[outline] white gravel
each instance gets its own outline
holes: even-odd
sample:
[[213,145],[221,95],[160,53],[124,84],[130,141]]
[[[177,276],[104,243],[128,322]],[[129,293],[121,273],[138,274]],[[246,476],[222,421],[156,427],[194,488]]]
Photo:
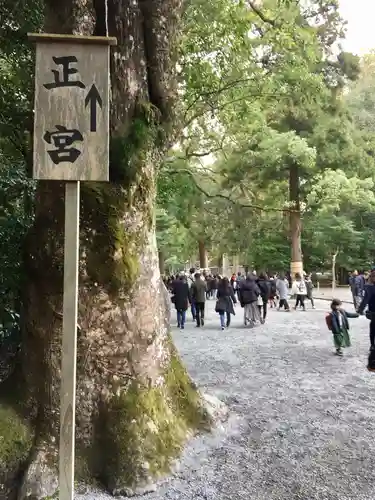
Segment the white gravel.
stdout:
[[[157,491],[134,499],[167,500],[375,500],[374,464],[375,442],[375,375],[366,371],[368,347],[368,321],[363,317],[351,320],[353,346],[342,359],[335,356],[330,332],[326,328],[324,318],[329,303],[317,300],[317,309],[287,313],[271,310],[266,324],[252,330],[242,327],[242,310],[237,306],[237,314],[230,329],[223,332],[219,329],[218,317],[213,310],[214,301],[209,301],[205,328],[196,328],[190,319],[185,330],[174,332],[175,341],[192,376],[203,391],[224,401],[229,407],[229,419],[210,434],[197,437],[188,444],[182,457],[179,469],[173,476],[160,484]],[[108,500],[112,497],[99,492],[92,492],[75,496],[77,500]]]

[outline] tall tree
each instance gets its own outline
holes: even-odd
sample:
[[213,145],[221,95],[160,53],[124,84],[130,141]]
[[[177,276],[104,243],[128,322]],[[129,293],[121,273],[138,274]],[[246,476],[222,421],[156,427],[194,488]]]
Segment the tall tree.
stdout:
[[[147,488],[153,477],[167,471],[171,460],[179,451],[186,438],[188,429],[206,421],[199,395],[192,386],[169,337],[169,302],[159,274],[154,222],[155,182],[156,169],[170,140],[173,120],[175,58],[181,2],[177,0],[159,1],[108,0],[108,19],[104,2],[79,0],[46,0],[45,32],[105,35],[107,22],[109,35],[117,37],[118,44],[111,56],[112,95],[111,116],[110,184],[103,186],[87,183],[82,186],[78,361],[77,378],[77,468],[96,477],[112,492],[128,492],[138,487]],[[16,387],[18,408],[29,419],[29,431],[33,437],[26,463],[19,464],[24,471],[20,497],[44,498],[55,493],[57,486],[57,449],[59,437],[59,406],[64,214],[63,187],[60,183],[42,182],[37,187],[35,221],[28,236],[25,257],[29,281],[24,296],[25,325],[20,362],[14,375],[2,389],[3,394],[9,393],[9,386]]]

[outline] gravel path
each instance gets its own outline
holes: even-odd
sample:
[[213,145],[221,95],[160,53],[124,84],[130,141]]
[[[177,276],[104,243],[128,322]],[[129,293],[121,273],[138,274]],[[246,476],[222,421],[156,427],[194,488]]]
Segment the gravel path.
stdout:
[[[210,434],[195,438],[188,445],[182,458],[179,472],[162,484],[157,491],[148,495],[147,500],[371,500],[375,497],[374,469],[375,437],[375,375],[366,371],[368,345],[368,321],[363,317],[351,321],[353,346],[342,359],[334,356],[331,336],[325,325],[324,316],[328,306],[327,302],[317,301],[317,309],[287,313],[270,310],[267,324],[251,330],[242,327],[242,311],[237,305],[237,314],[230,329],[223,332],[218,328],[218,318],[210,300],[205,328],[197,329],[190,320],[184,331],[174,331],[175,341],[192,376],[204,392],[218,397],[228,405],[230,412],[228,420]],[[76,495],[81,500],[103,500],[108,497],[102,494]]]

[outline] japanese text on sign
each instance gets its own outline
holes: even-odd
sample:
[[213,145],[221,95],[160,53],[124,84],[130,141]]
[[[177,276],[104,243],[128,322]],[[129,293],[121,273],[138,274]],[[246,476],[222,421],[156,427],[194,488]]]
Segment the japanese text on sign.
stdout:
[[45,43],[37,45],[34,153],[34,178],[64,180],[108,180],[109,130],[109,46],[69,44]]

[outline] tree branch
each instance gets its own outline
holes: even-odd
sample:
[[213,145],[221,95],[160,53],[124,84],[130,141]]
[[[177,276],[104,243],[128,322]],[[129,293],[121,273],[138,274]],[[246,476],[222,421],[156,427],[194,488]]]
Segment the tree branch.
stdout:
[[192,180],[196,188],[205,196],[209,199],[214,199],[216,198],[223,199],[229,202],[233,205],[245,208],[266,212],[280,212],[284,213],[299,212],[298,210],[294,210],[291,208],[284,208],[266,207],[254,204],[248,204],[237,201],[239,200],[234,200],[229,196],[222,193],[209,193],[199,184],[194,175],[189,169],[179,169],[175,170],[168,170],[169,174],[173,174],[184,173],[188,175]]
[[272,25],[273,27],[277,27],[277,22],[274,20],[269,18],[259,9],[254,1],[248,0],[248,4],[255,14],[265,23]]

